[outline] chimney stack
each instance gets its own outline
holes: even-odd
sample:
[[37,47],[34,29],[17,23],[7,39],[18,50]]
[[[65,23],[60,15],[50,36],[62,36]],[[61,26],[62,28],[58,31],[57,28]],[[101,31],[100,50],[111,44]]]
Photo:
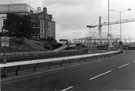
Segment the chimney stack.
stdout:
[[47,13],[47,8],[45,7],[44,6],[43,11],[46,15]]
[[37,7],[37,11],[41,11],[41,7]]

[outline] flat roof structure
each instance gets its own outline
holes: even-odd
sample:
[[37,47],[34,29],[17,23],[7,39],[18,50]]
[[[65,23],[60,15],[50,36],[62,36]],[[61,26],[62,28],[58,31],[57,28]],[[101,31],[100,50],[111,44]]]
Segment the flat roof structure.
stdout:
[[29,13],[34,12],[32,13],[36,12],[36,10],[27,4],[25,3],[21,4],[0,4],[0,14],[14,13]]

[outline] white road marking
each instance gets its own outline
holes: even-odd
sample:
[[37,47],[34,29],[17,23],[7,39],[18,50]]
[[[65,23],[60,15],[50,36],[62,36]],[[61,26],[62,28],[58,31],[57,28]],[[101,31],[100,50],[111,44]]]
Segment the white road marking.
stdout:
[[74,87],[75,86],[71,86],[67,88],[60,91],[66,91]]
[[120,68],[125,67],[126,66],[130,64],[131,63],[127,63],[127,64],[122,65],[117,68]]
[[132,62],[135,63],[135,61]]
[[88,80],[92,80],[104,75],[109,73],[113,71],[111,70],[108,71],[103,73],[91,78]]

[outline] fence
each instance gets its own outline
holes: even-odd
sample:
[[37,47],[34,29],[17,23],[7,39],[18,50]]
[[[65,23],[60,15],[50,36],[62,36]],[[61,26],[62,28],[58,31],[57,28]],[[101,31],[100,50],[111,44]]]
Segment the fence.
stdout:
[[52,58],[45,59],[33,60],[28,61],[14,62],[4,64],[0,64],[0,68],[2,69],[2,75],[0,76],[5,77],[6,77],[6,69],[10,67],[16,67],[15,72],[16,75],[18,75],[19,70],[22,66],[29,65],[27,66],[32,65],[34,65],[33,69],[35,70],[33,71],[36,71],[36,67],[37,68],[39,64],[48,63],[48,68],[50,68],[52,63],[54,62],[58,62],[60,66],[61,67],[64,62],[69,62],[70,65],[74,60],[78,60],[78,63],[80,59],[83,60],[87,61],[90,57],[90,59],[96,58],[95,59],[103,57],[107,57],[115,55],[122,52],[121,50],[117,50],[119,51],[114,51],[103,53],[88,54],[83,55],[71,56],[66,57]]
[[[69,56],[70,56],[82,54],[86,54],[87,52],[88,51],[83,51],[79,52],[76,50],[71,50],[69,51],[70,50],[66,51],[54,52],[49,51],[45,52],[24,52],[18,53],[20,52],[16,53],[6,53],[6,56],[7,62],[24,61],[36,59],[42,59],[50,58],[54,57],[52,58],[56,57]],[[4,54],[0,53],[0,63],[4,62],[3,61],[4,56],[2,55]]]

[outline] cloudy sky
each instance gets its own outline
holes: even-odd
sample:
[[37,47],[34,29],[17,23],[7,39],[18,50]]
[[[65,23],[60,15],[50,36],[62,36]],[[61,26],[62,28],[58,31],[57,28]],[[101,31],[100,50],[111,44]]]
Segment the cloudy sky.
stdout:
[[[81,37],[86,36],[89,32],[90,31],[97,31],[97,29],[91,29],[86,28],[86,25],[91,25],[98,24],[98,17],[101,16],[102,16],[102,22],[107,22],[107,14],[108,14],[107,10],[108,4],[107,6],[108,0],[0,0],[0,2],[1,4],[6,3],[6,4],[13,3],[27,3],[36,9],[38,7],[47,7],[48,11],[48,13],[53,15],[53,17],[56,22],[56,33],[57,39],[64,38],[72,39],[77,37],[77,33],[79,37]],[[110,0],[110,8],[114,10],[120,10],[118,11],[124,10],[129,8],[133,9],[131,11],[127,11],[122,13],[122,19],[126,19],[135,18],[135,0]],[[128,23],[122,24],[122,34],[125,35],[132,37],[135,37],[135,22],[131,22],[133,23]],[[117,12],[112,12],[111,10],[110,15],[110,19],[111,21],[115,21],[119,20],[119,13]],[[119,35],[119,25],[114,25],[112,26],[111,27],[111,33]],[[103,27],[103,32],[107,32],[107,26],[105,27]]]

